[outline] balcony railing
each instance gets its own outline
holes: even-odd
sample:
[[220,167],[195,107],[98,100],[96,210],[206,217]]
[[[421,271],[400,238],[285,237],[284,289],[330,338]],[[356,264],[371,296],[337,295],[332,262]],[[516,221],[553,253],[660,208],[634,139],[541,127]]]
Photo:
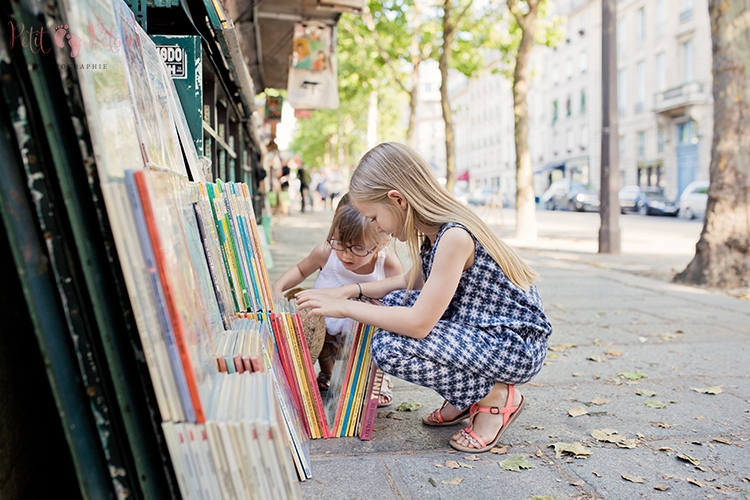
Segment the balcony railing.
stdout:
[[680,86],[660,92],[657,92],[655,96],[654,111],[658,113],[670,113],[677,112],[686,107],[697,104],[707,104],[711,102],[710,85],[699,82],[690,82]]

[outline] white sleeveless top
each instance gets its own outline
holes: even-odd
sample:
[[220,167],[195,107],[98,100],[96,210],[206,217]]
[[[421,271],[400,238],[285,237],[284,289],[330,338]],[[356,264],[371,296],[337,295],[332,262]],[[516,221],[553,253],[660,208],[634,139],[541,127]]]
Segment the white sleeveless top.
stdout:
[[[368,274],[358,274],[350,270],[346,269],[339,259],[335,250],[331,250],[329,257],[325,265],[320,271],[311,289],[337,288],[343,286],[353,284],[377,281],[385,279],[385,272],[384,268],[387,251],[387,247],[379,251],[373,272]],[[325,321],[328,334],[334,336],[340,334],[349,318],[335,318],[325,317]]]

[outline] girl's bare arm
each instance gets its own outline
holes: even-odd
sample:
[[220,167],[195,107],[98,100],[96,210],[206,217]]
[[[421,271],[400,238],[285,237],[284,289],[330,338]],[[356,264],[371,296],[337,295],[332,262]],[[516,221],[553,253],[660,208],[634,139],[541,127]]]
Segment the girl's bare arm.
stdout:
[[294,266],[291,267],[280,276],[272,285],[272,291],[273,295],[276,300],[283,298],[283,292],[300,284],[317,270],[322,268],[326,263],[332,249],[326,242],[316,246],[307,257]]
[[[314,314],[335,317],[350,317],[358,321],[413,338],[425,338],[435,326],[452,299],[463,271],[473,263],[474,253],[474,241],[466,231],[460,228],[451,228],[446,231],[441,238],[434,260],[430,277],[424,284],[418,298],[412,307],[401,307],[397,306],[384,308],[364,303],[340,299],[309,291],[298,294],[298,301],[300,306],[308,309]],[[377,287],[391,280],[395,283],[396,278],[361,285],[365,295],[378,298]],[[356,284],[341,288],[351,289],[348,297],[356,297],[360,293]],[[400,277],[400,286],[389,290],[405,288],[407,275]]]

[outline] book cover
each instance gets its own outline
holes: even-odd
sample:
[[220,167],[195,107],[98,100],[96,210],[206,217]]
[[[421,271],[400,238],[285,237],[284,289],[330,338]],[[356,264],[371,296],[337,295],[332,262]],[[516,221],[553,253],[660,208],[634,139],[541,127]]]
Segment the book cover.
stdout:
[[311,385],[309,381],[309,377],[306,373],[304,358],[301,348],[297,340],[292,318],[286,309],[281,315],[283,320],[286,339],[292,351],[294,367],[293,368],[299,384],[306,415],[312,430],[312,437],[316,439],[322,437],[322,433],[313,398]]
[[[153,219],[153,211],[149,201],[148,205],[149,209],[147,214],[143,204],[134,171],[130,170],[125,172],[125,179],[133,211],[142,251],[148,270],[157,310],[176,386],[179,392],[182,412],[175,415],[177,421],[187,420],[193,422],[196,417],[185,371],[182,366],[181,356],[168,306],[167,299],[158,269],[154,248],[159,240]],[[156,240],[153,240],[151,234],[152,229],[156,234]],[[148,223],[148,217],[151,217],[151,224]]]
[[326,414],[331,426],[330,432],[333,437],[341,437],[340,431],[342,415],[345,405],[347,394],[353,367],[356,358],[353,354],[354,349],[358,342],[360,333],[358,329],[353,327],[358,323],[350,321],[344,331],[346,336],[340,357],[336,360],[326,401]]

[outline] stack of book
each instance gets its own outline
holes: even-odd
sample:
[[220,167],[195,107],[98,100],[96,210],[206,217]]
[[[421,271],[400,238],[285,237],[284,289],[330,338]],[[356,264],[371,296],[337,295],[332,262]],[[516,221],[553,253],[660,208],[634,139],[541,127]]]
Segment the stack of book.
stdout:
[[330,433],[331,437],[359,436],[363,440],[370,440],[383,378],[383,373],[373,363],[370,351],[370,341],[375,328],[351,320],[345,331],[345,342],[336,361],[325,403],[325,414],[331,424]]

